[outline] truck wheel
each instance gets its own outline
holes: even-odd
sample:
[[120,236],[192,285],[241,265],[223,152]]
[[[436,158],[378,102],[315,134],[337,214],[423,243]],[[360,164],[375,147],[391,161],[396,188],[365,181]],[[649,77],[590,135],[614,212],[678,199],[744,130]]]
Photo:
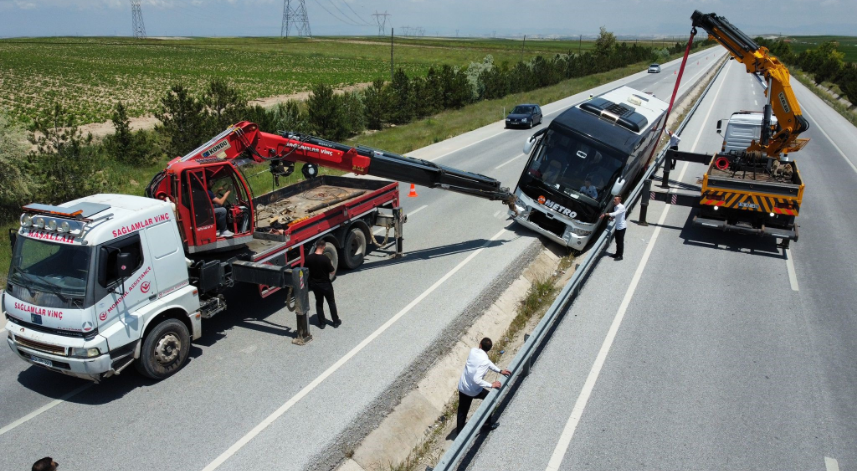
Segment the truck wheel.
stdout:
[[154,327],[144,340],[140,356],[135,362],[135,366],[140,373],[149,378],[157,380],[165,379],[175,373],[183,367],[187,360],[190,347],[190,337],[186,325],[177,319],[167,319]]
[[364,232],[358,227],[352,227],[346,236],[342,253],[344,265],[349,269],[354,269],[358,267],[363,263],[365,254],[367,249],[367,240]]
[[338,272],[338,264],[339,258],[337,250],[335,246],[331,243],[327,242],[324,249],[323,254],[329,258],[334,269],[334,274],[330,276],[330,280],[333,281],[335,280]]

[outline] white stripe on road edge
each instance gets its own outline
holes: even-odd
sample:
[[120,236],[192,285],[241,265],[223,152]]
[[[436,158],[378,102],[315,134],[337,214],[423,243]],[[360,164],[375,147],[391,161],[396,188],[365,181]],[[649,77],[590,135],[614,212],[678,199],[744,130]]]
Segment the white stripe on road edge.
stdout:
[[[584,385],[547,466],[545,471],[558,471],[569,446],[604,363],[630,303],[667,215],[672,205],[665,205],[664,209],[628,288],[601,347]],[[683,177],[689,163],[685,161],[679,180]]]
[[787,267],[788,275],[792,291],[799,291],[798,283],[794,266],[792,255],[790,249],[786,249],[785,251]]
[[496,169],[494,170],[499,169],[513,162],[521,157],[527,155],[522,153],[518,155],[500,165],[494,168]]
[[352,358],[389,328],[458,271],[473,259],[494,241],[508,231],[504,228],[497,233],[488,241],[462,261],[446,274],[356,346],[295,395],[276,410],[203,469],[203,471],[210,471],[215,470],[281,416],[339,369]]
[[41,414],[67,400],[85,390],[91,387],[95,383],[90,383],[84,385],[49,403],[4,427],[0,431],[0,436],[1,436]]
[[811,119],[816,124],[816,128],[823,133],[823,134],[839,153],[844,160],[848,163],[855,172],[857,172],[857,166],[848,159],[845,154],[841,149],[824,130],[823,128],[818,125],[818,121],[811,117],[806,111],[807,110],[802,110],[803,115],[805,115]]
[[839,467],[838,462],[835,458],[825,457],[824,459],[825,463],[826,471],[839,471]]
[[508,131],[509,130],[505,129],[500,132],[482,139],[463,146],[439,156],[433,158],[427,159],[421,159],[426,161],[432,162],[436,160],[447,156],[467,148],[485,141],[493,138]]

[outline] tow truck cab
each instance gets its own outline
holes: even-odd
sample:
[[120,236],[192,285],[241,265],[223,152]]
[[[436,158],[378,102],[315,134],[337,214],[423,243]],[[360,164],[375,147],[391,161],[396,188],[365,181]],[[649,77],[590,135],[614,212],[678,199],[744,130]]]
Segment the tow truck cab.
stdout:
[[2,311],[6,319],[7,343],[24,361],[61,373],[96,381],[119,373],[132,363],[147,377],[162,379],[178,371],[186,361],[191,341],[201,335],[200,304],[197,289],[190,285],[185,256],[171,204],[160,200],[126,195],[98,194],[55,206],[32,204],[24,207],[19,230],[13,236],[13,254],[7,283],[2,298]]

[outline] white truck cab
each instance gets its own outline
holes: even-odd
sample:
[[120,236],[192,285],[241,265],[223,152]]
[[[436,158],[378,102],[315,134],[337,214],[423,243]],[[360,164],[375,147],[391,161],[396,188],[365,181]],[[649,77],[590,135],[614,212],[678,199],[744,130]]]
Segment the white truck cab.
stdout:
[[[724,119],[717,122],[717,133],[722,135],[723,139],[721,150],[722,153],[735,154],[743,154],[752,142],[758,142],[760,139],[764,115],[762,112],[748,111],[740,111],[732,114],[726,122],[725,130],[722,129]],[[776,127],[777,121],[776,116],[771,116],[771,125]]]
[[190,283],[183,247],[171,205],[157,199],[115,194],[97,194],[56,206],[33,204],[24,207],[20,228],[16,234],[7,285],[2,297],[2,311],[6,319],[7,343],[23,360],[64,374],[97,381],[119,373],[132,363],[147,377],[163,379],[178,371],[187,360],[191,340],[201,336],[200,294]]

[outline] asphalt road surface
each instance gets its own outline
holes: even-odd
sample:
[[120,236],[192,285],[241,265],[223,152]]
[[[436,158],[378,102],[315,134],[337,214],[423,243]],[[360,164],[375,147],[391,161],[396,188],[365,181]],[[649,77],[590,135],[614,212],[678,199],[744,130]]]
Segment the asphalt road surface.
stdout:
[[[800,218],[800,241],[792,243],[789,254],[772,241],[691,227],[691,209],[652,202],[646,228],[629,221],[625,261],[602,258],[574,304],[570,307],[527,378],[499,416],[500,428],[482,438],[481,447],[471,453],[468,469],[579,470],[583,469],[832,470],[857,468],[857,317],[857,250],[852,242],[857,220],[845,206],[857,187],[857,130],[795,80],[791,81],[811,129],[802,136],[813,139],[796,157],[806,186]],[[723,141],[715,131],[716,122],[739,110],[760,110],[764,103],[763,88],[739,63],[730,60],[682,136],[680,150],[714,153]],[[670,178],[697,185],[705,166],[680,162]],[[638,208],[629,220],[638,220]]]
[[[328,469],[342,460],[355,441],[370,431],[413,385],[441,348],[458,338],[466,325],[518,274],[520,265],[534,256],[541,242],[531,233],[511,223],[503,205],[438,190],[417,187],[418,198],[407,198],[408,185],[402,185],[403,205],[410,218],[405,227],[405,258],[389,259],[389,251],[375,250],[358,270],[341,273],[334,285],[343,326],[320,331],[312,325],[313,342],[301,348],[292,344],[296,317],[283,308],[283,295],[261,300],[252,289],[238,289],[228,295],[229,310],[203,324],[204,335],[191,349],[192,358],[185,369],[169,379],[155,384],[130,370],[96,385],[27,365],[4,346],[0,354],[0,470],[23,470],[45,455],[51,456],[66,469],[108,470],[191,469]],[[501,179],[506,185],[514,186],[526,160],[520,149],[530,130],[505,130],[500,122],[409,154]],[[641,73],[543,107],[546,124],[563,108],[625,83],[664,98],[672,92],[676,62],[664,65],[662,74]],[[695,54],[687,72],[688,82],[697,80],[725,52],[719,49]]]

